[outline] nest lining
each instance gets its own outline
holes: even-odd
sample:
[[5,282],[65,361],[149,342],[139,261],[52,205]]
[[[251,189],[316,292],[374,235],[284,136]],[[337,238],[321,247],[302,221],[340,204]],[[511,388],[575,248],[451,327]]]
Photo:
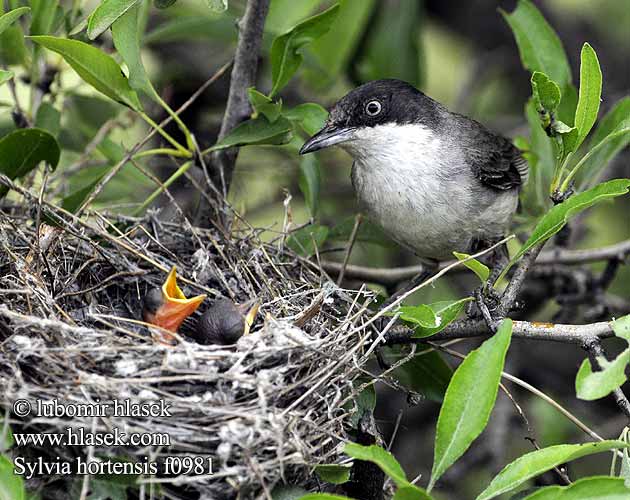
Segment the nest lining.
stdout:
[[[264,498],[277,483],[308,484],[312,465],[331,462],[339,457],[354,409],[342,403],[351,401],[375,341],[361,324],[368,319],[367,306],[373,296],[364,290],[346,291],[336,288],[311,264],[284,249],[282,244],[261,243],[257,231],[249,227],[229,235],[217,229],[203,229],[179,222],[162,222],[152,213],[145,218],[109,217],[94,212],[81,220],[45,202],[30,211],[17,207],[0,212],[0,367],[0,406],[9,410],[16,399],[80,403],[129,399],[132,403],[159,399],[171,404],[171,417],[139,417],[11,418],[12,429],[21,432],[61,432],[68,427],[107,432],[116,426],[124,432],[163,433],[170,437],[170,446],[126,447],[72,447],[16,449],[14,454],[72,459],[77,456],[150,458],[159,462],[166,456],[185,454],[209,456],[213,458],[213,475],[140,478],[143,489],[157,482],[166,498]],[[198,345],[187,336],[194,331],[194,318],[183,325],[180,340],[173,348],[156,343],[139,319],[143,294],[151,287],[159,286],[167,269],[176,264],[186,283],[180,283],[186,294],[209,293],[209,303],[213,296],[228,296],[240,303],[256,296],[262,304],[252,332],[232,347]],[[37,198],[21,189],[25,204],[36,205]],[[59,477],[58,488],[67,488],[73,478]],[[38,225],[37,221],[54,221],[55,226]]]

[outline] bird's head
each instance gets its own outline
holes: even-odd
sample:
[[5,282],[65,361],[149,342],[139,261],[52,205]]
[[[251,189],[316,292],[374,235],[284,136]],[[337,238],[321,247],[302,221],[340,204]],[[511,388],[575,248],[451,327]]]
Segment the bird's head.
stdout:
[[201,344],[209,344],[230,345],[236,343],[241,336],[248,334],[258,312],[260,304],[257,298],[241,304],[238,304],[227,298],[222,298],[215,301],[211,307],[203,314],[199,321],[197,329],[194,335],[195,340]]
[[440,105],[408,83],[393,79],[385,79],[367,83],[353,90],[337,102],[330,111],[329,116],[323,128],[308,140],[301,148],[300,154],[306,154],[337,145],[345,149],[354,157],[375,152],[375,148],[381,148],[396,141],[398,136],[402,139],[416,128],[427,131],[434,131],[438,126],[440,115]]
[[147,322],[169,331],[176,332],[184,320],[193,313],[199,307],[206,297],[206,295],[200,295],[187,299],[177,283],[176,268],[173,266],[161,288],[156,288],[149,290],[144,299],[143,318]]

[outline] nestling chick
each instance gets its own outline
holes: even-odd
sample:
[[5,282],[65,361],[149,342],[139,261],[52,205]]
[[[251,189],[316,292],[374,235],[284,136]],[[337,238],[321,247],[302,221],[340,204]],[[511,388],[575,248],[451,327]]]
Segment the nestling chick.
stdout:
[[235,304],[232,300],[225,298],[217,300],[202,316],[199,321],[194,337],[198,343],[206,345],[210,344],[229,345],[236,343],[241,336],[248,333],[259,308],[259,304],[255,300],[247,302],[243,304]]

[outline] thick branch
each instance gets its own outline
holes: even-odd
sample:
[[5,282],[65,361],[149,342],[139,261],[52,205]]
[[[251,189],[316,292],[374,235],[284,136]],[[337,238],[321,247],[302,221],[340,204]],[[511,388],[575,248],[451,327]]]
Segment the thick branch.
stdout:
[[[239,23],[239,37],[231,77],[228,99],[218,139],[222,139],[235,127],[250,116],[252,111],[248,98],[247,89],[255,85],[259,58],[265,21],[269,8],[270,0],[249,0],[242,18]],[[238,153],[237,147],[216,152],[213,156],[212,161],[213,170],[210,174],[215,185],[222,187],[223,194],[227,196]]]
[[[594,338],[600,339],[613,337],[614,333],[610,322],[600,322],[583,325],[557,324],[522,321],[514,321],[512,337],[530,340],[542,340],[583,345]],[[459,338],[468,338],[492,335],[484,320],[474,320],[464,319],[452,323],[440,332],[428,338],[422,339],[412,339],[413,330],[400,325],[395,327],[385,336],[387,344],[415,343],[422,343],[428,341],[438,341]]]
[[[538,265],[561,264],[572,265],[621,258],[630,255],[630,239],[619,243],[599,248],[580,250],[568,250],[560,248],[552,249],[541,252],[534,264]],[[420,265],[389,268],[375,268],[352,265],[346,266],[345,277],[386,285],[394,285],[419,274],[424,270],[424,266]],[[339,273],[342,267],[341,263],[328,261],[324,261],[321,266],[325,271],[334,275]],[[452,272],[468,272],[464,266],[452,269]],[[441,270],[451,262],[443,262],[440,266]]]
[[[596,337],[584,343],[584,347],[587,351],[588,355],[593,371],[601,371],[602,367],[598,358],[608,359],[601,343],[600,339]],[[614,398],[617,405],[627,418],[630,418],[630,403],[620,387],[613,391],[612,395]]]

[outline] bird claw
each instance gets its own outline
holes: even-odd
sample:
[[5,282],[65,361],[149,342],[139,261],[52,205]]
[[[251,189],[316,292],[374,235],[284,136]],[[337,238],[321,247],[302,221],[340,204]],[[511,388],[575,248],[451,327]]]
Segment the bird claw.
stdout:
[[492,331],[496,333],[499,318],[496,318],[501,302],[500,294],[492,287],[490,283],[486,284],[475,289],[473,293],[475,300],[469,303],[466,308],[466,313],[469,318],[483,318]]

